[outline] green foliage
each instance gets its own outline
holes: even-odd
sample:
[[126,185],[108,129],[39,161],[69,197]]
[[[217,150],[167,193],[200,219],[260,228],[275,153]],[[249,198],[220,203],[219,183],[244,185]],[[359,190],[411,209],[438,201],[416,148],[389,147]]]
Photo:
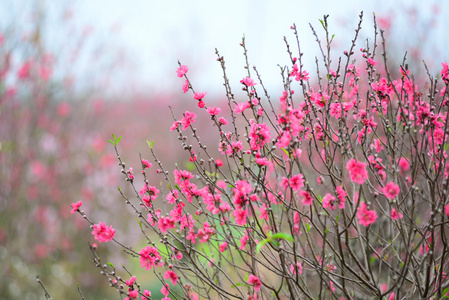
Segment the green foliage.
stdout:
[[115,147],[116,147],[120,141],[122,137],[123,136],[119,136],[118,139],[113,133],[112,135],[113,139],[111,140],[107,140]]
[[257,245],[256,250],[258,252],[260,252],[261,248],[267,243],[269,242],[276,246],[278,246],[281,244],[275,240],[283,239],[292,242],[294,242],[294,238],[289,234],[285,233],[278,233],[272,234],[272,232],[270,230],[267,234],[267,238],[262,241]]

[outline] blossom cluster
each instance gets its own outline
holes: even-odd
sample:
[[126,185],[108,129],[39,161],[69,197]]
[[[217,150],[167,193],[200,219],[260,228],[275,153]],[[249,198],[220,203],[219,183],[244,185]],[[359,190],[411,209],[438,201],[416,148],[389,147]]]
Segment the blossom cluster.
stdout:
[[[440,75],[443,83],[430,77],[430,95],[426,98],[403,65],[399,69],[395,78],[385,66],[385,71],[378,71],[373,67],[382,65],[369,47],[360,49],[362,62],[357,64],[352,58],[355,39],[350,50],[344,53],[347,57],[346,64],[339,62],[334,71],[324,58],[328,81],[315,83],[299,58],[295,58],[289,50],[291,65],[284,68],[284,88],[277,104],[269,97],[255,68],[257,78],[250,73],[240,80],[246,101],[236,100],[237,96],[228,91],[229,122],[221,115],[226,109],[204,99],[206,93],[195,92],[188,78],[188,67],[180,64],[175,74],[184,80],[183,92],[191,91],[199,107],[185,112],[175,120],[169,130],[176,133],[190,163],[191,169],[176,164],[172,173],[165,168],[150,144],[150,151],[158,168],[155,172],[165,180],[167,186],[158,188],[147,180],[147,172],[154,172],[148,160],[142,159],[143,186],[139,189],[131,169],[122,172],[138,198],[138,205],[132,204],[129,197],[122,195],[138,216],[140,227],[149,245],[136,252],[126,249],[139,258],[141,267],[147,271],[157,269],[162,286],[161,292],[167,300],[181,295],[187,298],[229,298],[248,299],[286,297],[292,299],[321,297],[354,298],[434,297],[442,295],[449,270],[445,254],[448,248],[445,233],[448,225],[449,203],[447,198],[449,167],[447,160],[448,93],[445,88],[449,83],[448,67],[444,62]],[[199,131],[192,125],[202,113],[210,119],[220,141],[212,151],[202,143]],[[101,242],[113,240],[115,231],[100,221],[92,233]],[[217,54],[223,69],[226,90],[231,91],[223,59]],[[146,295],[131,288],[127,295],[131,299]],[[117,143],[113,143],[121,168],[126,167],[118,151]],[[79,211],[79,205],[75,203],[72,211]],[[439,267],[421,269],[422,265]],[[193,144],[186,135],[191,132]],[[259,86],[266,97],[259,95]],[[442,86],[442,93],[435,92]]]

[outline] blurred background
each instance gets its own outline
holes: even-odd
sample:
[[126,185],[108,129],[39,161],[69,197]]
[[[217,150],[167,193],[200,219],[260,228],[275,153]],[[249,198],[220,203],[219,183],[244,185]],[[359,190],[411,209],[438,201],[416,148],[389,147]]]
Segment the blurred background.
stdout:
[[[43,292],[34,279],[39,273],[54,299],[80,299],[77,289],[78,282],[87,299],[119,298],[94,266],[88,244],[94,242],[87,222],[76,214],[70,214],[70,203],[82,200],[83,209],[94,222],[103,221],[117,229],[117,239],[138,249],[141,241],[136,221],[117,192],[117,185],[124,186],[113,148],[107,141],[114,134],[123,136],[119,148],[126,164],[140,170],[139,154],[152,161],[146,140],[155,140],[155,151],[170,171],[176,162],[189,167],[188,156],[182,152],[174,133],[168,135],[168,129],[173,121],[169,105],[178,117],[186,110],[199,111],[191,94],[182,94],[183,80],[175,76],[179,61],[189,67],[189,77],[196,91],[207,92],[206,101],[219,103],[225,99],[220,65],[216,60],[215,48],[226,59],[228,76],[238,95],[239,82],[246,74],[243,50],[239,44],[245,35],[250,67],[256,65],[273,100],[278,99],[283,87],[278,65],[290,65],[283,37],[287,37],[292,46],[295,42],[290,26],[295,23],[298,29],[306,70],[315,70],[315,56],[319,56],[318,47],[309,25],[313,25],[322,41],[325,35],[318,20],[329,14],[330,33],[335,35],[332,47],[335,68],[339,56],[350,47],[360,11],[364,10],[364,20],[357,47],[373,42],[373,11],[380,28],[384,29],[391,68],[397,71],[406,51],[411,70],[422,72],[422,58],[433,75],[439,74],[441,62],[448,60],[449,4],[445,1],[318,1],[194,1],[106,0],[86,1],[5,0],[0,3],[0,275],[1,299],[43,299]],[[122,263],[141,278],[147,278],[136,261],[131,261],[113,244],[99,246],[100,255],[117,266]],[[149,279],[141,285],[157,294],[161,285]],[[210,125],[207,117],[197,119],[197,128],[206,128]],[[163,186],[161,179],[155,175],[149,179],[157,186]],[[203,137],[204,144],[213,146],[217,141]]]

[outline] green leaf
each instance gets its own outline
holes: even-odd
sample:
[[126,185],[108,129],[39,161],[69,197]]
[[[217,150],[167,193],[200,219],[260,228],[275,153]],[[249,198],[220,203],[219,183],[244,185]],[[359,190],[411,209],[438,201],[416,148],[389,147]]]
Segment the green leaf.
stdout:
[[331,38],[330,42],[331,44],[334,38],[335,34],[333,34]]
[[319,20],[322,25],[324,29],[325,27],[324,22],[320,19]]
[[272,234],[272,239],[284,239],[291,242],[294,242],[294,238],[289,234],[285,233],[277,233],[273,235]]
[[448,151],[447,150],[449,147],[449,143],[444,146],[444,151]]
[[151,142],[147,140],[148,141],[146,141],[148,145],[150,148],[151,149],[152,149],[154,145],[154,141],[151,141]]
[[142,223],[139,219],[138,222],[139,225],[141,230],[142,230]]
[[337,223],[339,219],[339,215],[337,215],[336,217],[336,221]]
[[112,134],[113,139],[112,140],[108,140],[115,148],[120,141],[122,137],[120,135],[117,139],[115,135],[116,134]]
[[269,241],[268,237],[267,239],[265,239],[258,244],[257,243],[256,249],[257,253],[259,253],[262,247],[268,242],[269,242]]
[[311,227],[309,223],[305,223],[307,233],[309,233],[311,229]]
[[113,268],[114,270],[115,268],[114,264],[113,264],[109,262],[106,263]]
[[449,292],[449,286],[448,288],[444,289],[442,293],[444,296],[440,299],[449,299],[449,296],[445,295]]

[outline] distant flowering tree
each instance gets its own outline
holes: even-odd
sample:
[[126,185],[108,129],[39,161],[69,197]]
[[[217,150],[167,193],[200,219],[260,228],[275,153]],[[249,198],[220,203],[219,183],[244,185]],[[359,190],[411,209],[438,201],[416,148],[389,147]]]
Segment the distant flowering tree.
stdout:
[[[418,87],[403,61],[396,75],[388,66],[382,30],[382,54],[377,56],[378,25],[374,25],[374,42],[361,48],[361,60],[357,64],[355,50],[363,17],[362,13],[352,43],[334,63],[332,59],[327,17],[321,21],[325,34],[325,43],[321,42],[313,27],[324,65],[324,75],[318,65],[316,77],[304,69],[296,25],[291,26],[296,38],[298,59],[285,39],[291,64],[281,68],[284,89],[277,104],[269,95],[256,68],[245,66],[247,73],[240,82],[247,99],[235,95],[227,76],[224,58],[216,52],[223,71],[229,115],[221,116],[225,109],[208,104],[206,93],[195,92],[188,76],[188,67],[180,64],[176,74],[184,79],[183,92],[191,91],[198,104],[197,113],[186,111],[174,121],[169,131],[175,131],[194,168],[188,171],[177,164],[172,177],[148,142],[156,170],[148,160],[142,159],[140,176],[127,169],[118,149],[119,137],[112,140],[123,175],[133,192],[132,198],[119,189],[121,195],[137,216],[143,238],[149,244],[138,251],[121,243],[111,227],[91,221],[77,202],[71,207],[91,223],[96,240],[116,242],[160,281],[163,299],[408,299],[415,298],[438,299],[449,295],[448,230],[449,224],[448,175],[447,153],[449,78],[447,62],[436,77],[428,70],[426,87]],[[151,292],[136,283],[139,275],[127,280],[119,276],[115,265],[102,263],[93,245],[94,262],[112,286],[127,299],[152,299]],[[204,145],[200,137],[200,129],[193,127],[198,113],[210,117],[212,124],[207,134],[215,130],[220,139],[218,145]],[[165,184],[158,189],[146,178],[151,171],[159,174]],[[244,39],[241,45],[248,63],[247,51]],[[216,155],[209,147],[220,149]],[[382,65],[383,71],[374,68]]]

